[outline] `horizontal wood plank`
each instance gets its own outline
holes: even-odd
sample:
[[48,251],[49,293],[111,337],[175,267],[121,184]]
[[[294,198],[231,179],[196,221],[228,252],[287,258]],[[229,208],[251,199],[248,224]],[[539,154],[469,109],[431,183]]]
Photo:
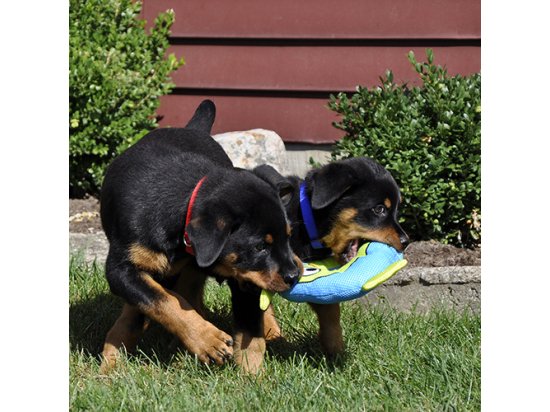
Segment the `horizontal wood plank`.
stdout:
[[184,1],[168,0],[146,0],[142,14],[150,23],[158,13],[169,9],[175,9],[177,19],[172,27],[172,37],[241,38],[312,38],[327,39],[338,38],[343,39],[434,38],[457,39],[474,38],[479,39],[481,34],[481,9],[479,0],[394,0],[390,1],[370,0],[230,0],[188,0]]
[[238,131],[262,128],[275,131],[286,142],[332,143],[343,136],[343,132],[331,126],[331,122],[338,120],[338,115],[327,108],[327,99],[260,96],[233,96],[199,95],[172,95],[161,97],[161,104],[157,113],[163,117],[160,124],[166,127],[183,127],[192,116],[196,108],[203,99],[208,98],[216,103],[217,112],[213,130],[213,134],[231,131]]
[[[178,88],[196,88],[238,90],[329,91],[352,91],[359,85],[371,87],[380,83],[379,78],[389,69],[393,70],[395,81],[419,84],[418,77],[407,58],[408,51],[413,50],[418,60],[426,61],[425,48],[400,46],[390,47],[331,46],[319,47],[306,46],[302,47],[281,47],[201,45],[177,45],[171,47],[170,51],[185,58],[186,64],[171,76]],[[460,47],[434,47],[435,62],[447,67],[450,75],[480,72],[480,48],[472,46]]]

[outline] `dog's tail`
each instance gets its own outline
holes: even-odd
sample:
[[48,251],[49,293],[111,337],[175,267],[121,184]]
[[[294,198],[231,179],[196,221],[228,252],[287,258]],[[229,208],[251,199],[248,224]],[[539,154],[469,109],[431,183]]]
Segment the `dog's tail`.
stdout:
[[211,133],[211,129],[215,119],[216,109],[215,104],[210,100],[203,100],[196,110],[193,116],[187,124],[185,128],[200,131],[209,134]]

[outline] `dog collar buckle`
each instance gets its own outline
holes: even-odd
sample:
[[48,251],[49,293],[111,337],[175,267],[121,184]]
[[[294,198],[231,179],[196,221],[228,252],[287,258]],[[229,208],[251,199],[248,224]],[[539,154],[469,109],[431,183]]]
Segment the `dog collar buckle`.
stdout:
[[191,248],[191,244],[187,231],[185,231],[184,234],[183,238],[183,242],[186,247],[186,249]]

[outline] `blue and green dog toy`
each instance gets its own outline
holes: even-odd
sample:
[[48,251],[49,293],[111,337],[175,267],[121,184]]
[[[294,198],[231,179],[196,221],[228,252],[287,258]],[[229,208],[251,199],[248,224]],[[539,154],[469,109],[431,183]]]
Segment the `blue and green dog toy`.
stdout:
[[[295,302],[308,302],[322,304],[336,303],[355,299],[363,296],[393,276],[401,269],[407,265],[407,261],[403,258],[403,254],[398,252],[392,247],[382,243],[374,242],[367,242],[360,247],[355,257],[342,266],[332,257],[319,261],[304,263],[304,272],[297,284],[289,290],[280,294],[285,299]],[[260,306],[262,310],[266,310],[270,303],[273,293],[263,290],[260,299]]]

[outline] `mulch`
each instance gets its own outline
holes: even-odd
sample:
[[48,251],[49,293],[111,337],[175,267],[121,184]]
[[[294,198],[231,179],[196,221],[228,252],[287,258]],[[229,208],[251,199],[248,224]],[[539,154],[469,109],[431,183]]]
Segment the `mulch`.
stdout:
[[[463,249],[455,247],[451,245],[445,245],[435,241],[419,241],[410,243],[405,252],[405,257],[409,263],[409,267],[415,267],[468,266],[481,266],[481,248],[471,249]],[[99,214],[99,200],[93,197],[89,197],[82,199],[69,199],[69,224],[70,232],[77,233],[85,233],[92,234],[102,232],[101,224]]]

